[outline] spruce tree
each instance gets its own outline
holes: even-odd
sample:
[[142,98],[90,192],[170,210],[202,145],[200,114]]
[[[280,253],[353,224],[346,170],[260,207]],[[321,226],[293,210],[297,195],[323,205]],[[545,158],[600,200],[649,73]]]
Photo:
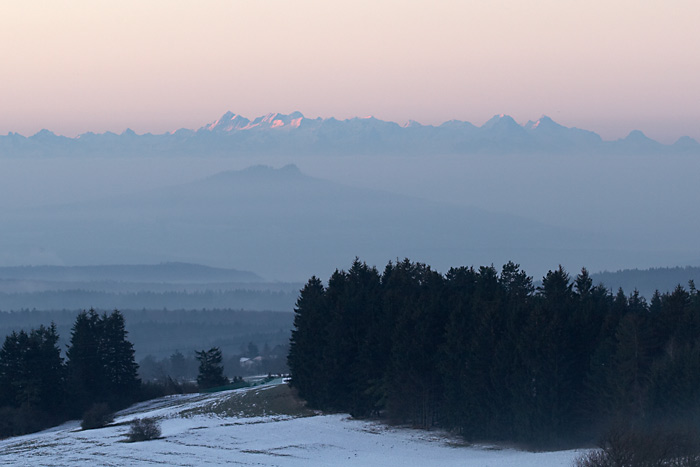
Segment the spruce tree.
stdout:
[[445,340],[445,326],[447,310],[442,301],[445,297],[442,293],[444,282],[443,276],[434,271],[430,267],[420,263],[410,263],[407,259],[392,272],[392,280],[396,280],[400,287],[401,299],[395,325],[391,353],[391,363],[388,374],[387,397],[387,407],[397,420],[428,428],[434,425],[440,417],[443,391],[443,378],[440,372],[441,353]]
[[313,407],[324,408],[328,400],[328,395],[325,391],[327,375],[324,368],[328,342],[327,330],[329,315],[325,295],[325,288],[319,279],[313,276],[301,290],[294,311],[294,328],[291,334],[290,347],[287,359],[288,366],[292,375],[290,384],[299,391],[299,395],[303,398]]
[[463,433],[473,433],[472,426],[471,409],[474,401],[473,397],[467,397],[468,391],[472,382],[467,364],[471,356],[471,336],[474,331],[474,312],[472,304],[476,290],[477,272],[472,268],[461,267],[450,269],[446,275],[445,290],[446,305],[449,312],[446,323],[444,358],[441,365],[445,391],[445,402],[444,409],[446,426]]
[[228,379],[223,375],[222,356],[221,349],[215,346],[208,350],[196,351],[196,358],[199,362],[199,373],[196,381],[201,389],[208,389],[223,386],[229,383]]
[[377,340],[381,338],[382,333],[376,326],[383,324],[381,317],[382,310],[381,303],[381,280],[377,269],[366,264],[356,259],[347,274],[347,283],[345,288],[344,309],[342,321],[350,333],[351,338],[346,341],[347,346],[345,351],[354,356],[348,368],[349,385],[351,405],[348,411],[355,416],[365,416],[375,411],[382,397],[374,387],[370,390],[370,385],[380,379],[388,356],[380,354],[376,346]]
[[16,410],[15,420],[4,420],[0,429],[0,436],[19,434],[40,429],[47,425],[61,421],[65,414],[64,367],[58,344],[58,337],[54,324],[48,327],[41,326],[28,332],[14,332],[7,336],[0,351],[0,407]]
[[80,416],[92,404],[96,402],[107,402],[105,397],[106,385],[105,377],[100,356],[101,324],[100,317],[93,308],[88,311],[84,311],[78,314],[71,330],[71,338],[67,353],[68,387],[73,396],[71,401],[74,416]]
[[109,401],[114,408],[123,406],[132,402],[136,399],[140,384],[138,377],[138,366],[135,361],[135,354],[132,343],[127,340],[124,317],[119,311],[115,310],[110,315],[102,314],[100,329],[102,333],[99,349],[105,382],[109,396]]
[[117,309],[109,315],[105,313],[100,316],[92,309],[78,315],[72,329],[70,345],[67,351],[69,384],[73,394],[74,414],[79,415],[94,403],[101,402],[108,403],[114,411],[136,400],[140,384],[137,374],[138,367],[135,361],[133,346],[127,339],[123,315]]
[[36,392],[38,399],[37,407],[43,412],[51,415],[52,419],[57,420],[63,417],[65,392],[64,382],[65,376],[65,368],[58,342],[59,337],[56,331],[56,327],[54,322],[48,327],[41,326],[37,329],[33,329],[29,334],[30,349],[33,356],[27,358],[27,365],[34,375],[31,379],[37,385]]
[[642,417],[644,413],[645,394],[651,363],[649,352],[649,334],[644,324],[643,317],[630,312],[623,317],[618,326],[615,337],[617,342],[616,352],[613,358],[613,370],[610,374],[609,386],[612,392],[614,406],[619,414],[625,416]]
[[21,383],[18,382],[23,380],[24,364],[23,358],[24,348],[27,338],[25,331],[16,332],[14,331],[6,337],[0,352],[0,407],[17,407],[21,399],[19,395]]

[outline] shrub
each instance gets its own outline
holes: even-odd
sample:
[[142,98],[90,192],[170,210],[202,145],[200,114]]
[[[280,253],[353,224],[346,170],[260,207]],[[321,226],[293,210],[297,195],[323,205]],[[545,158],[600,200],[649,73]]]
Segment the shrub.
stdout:
[[81,428],[85,430],[101,428],[112,422],[114,417],[107,403],[95,403],[83,414],[83,418],[81,422]]
[[582,455],[574,463],[574,467],[624,467],[628,466],[643,467],[662,466],[685,467],[700,467],[700,436],[695,428],[690,427],[676,426],[649,429],[645,429],[617,426],[608,431],[601,441],[600,448]]
[[132,420],[128,437],[128,442],[135,442],[151,440],[159,438],[161,435],[161,429],[155,418],[151,418],[137,419]]

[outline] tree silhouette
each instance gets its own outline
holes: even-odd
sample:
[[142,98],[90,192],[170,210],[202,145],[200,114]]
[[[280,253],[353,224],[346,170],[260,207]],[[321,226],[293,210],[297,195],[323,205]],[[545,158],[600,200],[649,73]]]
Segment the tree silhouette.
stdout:
[[196,381],[201,389],[208,389],[225,385],[229,383],[228,379],[223,375],[222,356],[221,349],[215,346],[208,350],[196,351],[196,358],[199,362],[199,373]]
[[76,415],[80,414],[95,402],[106,402],[114,409],[120,408],[134,401],[137,395],[140,383],[137,376],[138,367],[135,362],[133,346],[127,339],[123,316],[117,309],[108,316],[105,312],[100,316],[92,309],[78,315],[72,329],[70,345],[67,351],[68,363],[69,384],[74,395],[73,404]]

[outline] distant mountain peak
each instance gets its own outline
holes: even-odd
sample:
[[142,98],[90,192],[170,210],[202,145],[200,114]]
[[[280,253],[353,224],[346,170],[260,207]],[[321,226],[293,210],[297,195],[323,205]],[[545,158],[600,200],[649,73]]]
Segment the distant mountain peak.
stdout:
[[534,121],[533,129],[539,128],[554,127],[563,127],[557,123],[552,119],[545,115],[538,119],[535,123]]
[[423,125],[418,122],[414,120],[409,120],[403,125],[401,126],[404,128],[413,128],[422,127]]
[[289,173],[301,173],[301,170],[294,164],[288,164],[277,170]]
[[548,116],[544,115],[536,121],[528,121],[524,126],[525,129],[529,131],[540,131],[547,130],[551,131],[564,130],[570,129],[556,122]]
[[204,126],[202,129],[212,132],[228,132],[244,128],[251,122],[248,119],[230,111],[227,111],[223,116],[214,122]]
[[277,169],[268,165],[260,164],[255,165],[239,170],[232,170],[220,172],[210,176],[204,179],[210,181],[220,181],[239,180],[243,179],[247,180],[251,179],[260,180],[289,180],[296,179],[303,176],[301,170],[294,164],[289,164]]
[[47,129],[42,129],[30,137],[33,139],[59,138],[56,134],[51,131]]
[[517,123],[511,116],[504,114],[496,115],[483,124],[481,128],[484,129],[504,128],[511,127],[521,127]]
[[238,114],[228,111],[218,120],[210,124],[206,125],[202,128],[207,131],[220,132],[230,132],[238,130],[267,129],[282,128],[282,127],[291,128],[298,128],[304,118],[303,114],[297,110],[288,115],[277,113],[269,113],[263,116],[259,116],[252,121]]
[[257,164],[259,165],[254,165],[241,170],[238,172],[245,173],[285,173],[289,174],[296,173],[301,173],[300,169],[294,164],[288,164],[280,168],[275,168],[271,166],[262,164]]
[[645,135],[642,131],[638,130],[632,130],[625,139],[625,141],[653,141]]
[[247,172],[270,173],[276,172],[293,173],[301,173],[298,167],[294,164],[288,164],[283,166],[279,168],[275,168],[269,165],[260,164],[250,166],[239,171],[243,173]]
[[700,143],[696,140],[688,136],[682,136],[672,145],[678,147],[690,148],[694,149],[699,147]]
[[476,126],[469,122],[453,119],[445,122],[438,126],[438,128],[458,128],[463,129],[467,128],[472,129],[476,129]]

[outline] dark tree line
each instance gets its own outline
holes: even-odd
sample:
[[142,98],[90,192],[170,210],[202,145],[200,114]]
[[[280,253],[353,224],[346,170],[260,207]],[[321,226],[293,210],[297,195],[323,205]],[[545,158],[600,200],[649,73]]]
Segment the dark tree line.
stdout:
[[691,281],[688,291],[680,286],[667,294],[656,293],[649,303],[635,291],[628,296],[621,290],[614,294],[601,285],[594,285],[586,269],[572,279],[562,268],[548,272],[536,290],[532,278],[511,262],[498,273],[494,267],[454,268],[442,275],[426,265],[407,261],[387,265],[382,273],[357,259],[348,271],[336,271],[325,285],[315,276],[304,286],[297,301],[288,362],[292,377],[291,383],[313,408],[351,412],[355,416],[384,416],[390,420],[428,428],[439,426],[454,430],[468,437],[546,443],[592,438],[617,421],[641,424],[700,416],[700,296]]
[[140,387],[134,355],[133,345],[127,340],[123,315],[117,311],[101,315],[91,310],[78,314],[72,329],[70,343],[66,353],[66,362],[62,357],[55,325],[47,327],[41,326],[28,332],[14,332],[7,336],[0,351],[0,437],[15,435],[33,431],[58,423],[69,418],[79,417],[94,404],[107,404],[112,411],[128,406],[138,398]]

